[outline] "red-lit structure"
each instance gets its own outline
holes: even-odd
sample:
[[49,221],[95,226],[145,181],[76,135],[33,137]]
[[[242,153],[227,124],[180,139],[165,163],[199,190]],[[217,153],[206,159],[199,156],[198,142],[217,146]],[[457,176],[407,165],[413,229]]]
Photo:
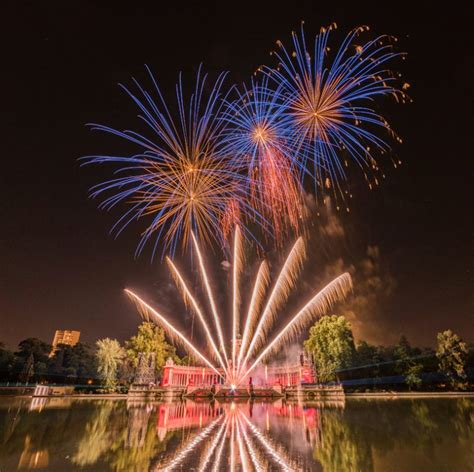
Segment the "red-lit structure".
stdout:
[[[161,387],[195,387],[210,388],[214,385],[226,383],[220,375],[210,368],[202,367],[175,365],[172,361],[168,361],[164,367],[161,383]],[[261,374],[257,377],[251,377],[247,380],[255,385],[268,386],[280,386],[284,387],[315,383],[316,379],[313,368],[305,358],[301,357],[299,364],[288,366],[265,366],[263,375]]]
[[184,387],[188,386],[205,387],[209,387],[223,382],[221,377],[212,369],[204,367],[184,366],[176,365],[171,362],[167,362],[163,369],[163,373],[161,383],[161,387]]

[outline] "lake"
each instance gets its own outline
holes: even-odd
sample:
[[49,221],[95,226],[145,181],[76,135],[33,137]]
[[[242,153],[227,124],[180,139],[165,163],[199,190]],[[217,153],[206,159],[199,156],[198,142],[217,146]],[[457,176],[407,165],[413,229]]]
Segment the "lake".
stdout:
[[335,472],[474,471],[474,398],[442,399],[400,399],[394,400],[350,399],[328,402],[243,401],[229,402],[188,401],[167,403],[101,399],[97,400],[67,398],[33,399],[0,397],[0,471],[32,470],[63,471],[153,471],[167,470],[190,471],[294,470]]

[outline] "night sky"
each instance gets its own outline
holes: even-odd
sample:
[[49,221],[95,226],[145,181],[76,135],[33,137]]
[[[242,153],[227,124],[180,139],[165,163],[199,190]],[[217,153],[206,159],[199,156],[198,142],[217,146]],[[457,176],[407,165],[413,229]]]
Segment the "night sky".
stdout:
[[386,114],[405,142],[394,151],[403,164],[397,169],[387,165],[387,178],[377,190],[371,192],[361,183],[355,187],[351,214],[343,216],[344,234],[337,246],[348,264],[363,256],[368,245],[379,247],[383,268],[397,283],[389,302],[372,321],[388,343],[404,332],[414,344],[434,344],[436,332],[449,327],[469,341],[474,341],[473,279],[472,156],[473,67],[472,14],[461,2],[450,2],[441,8],[433,2],[350,2],[288,2],[284,9],[275,2],[188,2],[128,2],[52,1],[13,1],[2,7],[2,161],[0,255],[0,340],[14,348],[19,340],[32,336],[51,341],[55,329],[79,329],[85,342],[108,336],[123,340],[134,332],[140,318],[121,290],[127,286],[138,287],[142,293],[163,293],[170,282],[159,261],[151,263],[149,251],[136,260],[133,256],[139,229],[132,227],[116,241],[108,232],[117,214],[106,214],[87,195],[88,188],[111,174],[104,168],[80,168],[76,158],[87,154],[120,151],[121,141],[87,130],[84,123],[97,122],[120,128],[134,127],[137,112],[116,83],[130,83],[131,76],[145,80],[144,64],[150,64],[167,96],[172,96],[177,73],[182,70],[190,79],[201,61],[209,71],[229,70],[232,82],[243,83],[259,65],[270,60],[268,54],[277,39],[288,40],[290,32],[305,20],[307,34],[335,21],[344,32],[360,24],[370,25],[373,32],[397,35],[401,49],[409,53],[408,59],[398,67],[411,85],[409,92],[415,103],[402,106],[387,104]]

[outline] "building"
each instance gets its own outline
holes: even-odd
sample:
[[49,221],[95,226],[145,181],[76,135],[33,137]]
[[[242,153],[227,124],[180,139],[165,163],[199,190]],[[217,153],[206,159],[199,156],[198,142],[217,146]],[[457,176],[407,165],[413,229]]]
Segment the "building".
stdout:
[[76,345],[79,341],[80,337],[80,331],[68,330],[56,330],[55,333],[52,344],[52,348],[51,355],[53,355],[56,350],[58,345],[63,344],[72,346]]
[[[251,383],[257,387],[280,386],[284,387],[315,383],[317,380],[313,367],[309,361],[305,356],[301,355],[298,363],[281,366],[266,366],[259,373],[248,377],[246,384]],[[226,383],[224,370],[217,369],[221,376],[212,369],[207,367],[201,367],[177,365],[169,358],[164,367],[161,382],[161,387],[194,387],[209,388],[213,385]]]

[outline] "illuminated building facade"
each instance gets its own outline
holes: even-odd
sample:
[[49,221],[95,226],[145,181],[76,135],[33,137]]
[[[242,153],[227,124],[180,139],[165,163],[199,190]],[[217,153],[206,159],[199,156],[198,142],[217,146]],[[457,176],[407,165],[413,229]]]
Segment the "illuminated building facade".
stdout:
[[[176,365],[169,359],[163,369],[163,373],[161,383],[161,387],[195,387],[210,388],[214,385],[223,384],[225,375],[222,369],[217,369],[223,376],[219,376],[212,368]],[[301,357],[300,362],[294,365],[280,366],[265,366],[264,373],[258,376],[248,377],[248,383],[258,386],[280,386],[284,387],[315,383],[317,380],[312,366],[305,357]]]
[[53,355],[56,351],[58,345],[62,344],[71,346],[75,346],[79,342],[80,336],[80,331],[68,330],[56,330],[55,333],[52,344],[52,348],[51,355]]

